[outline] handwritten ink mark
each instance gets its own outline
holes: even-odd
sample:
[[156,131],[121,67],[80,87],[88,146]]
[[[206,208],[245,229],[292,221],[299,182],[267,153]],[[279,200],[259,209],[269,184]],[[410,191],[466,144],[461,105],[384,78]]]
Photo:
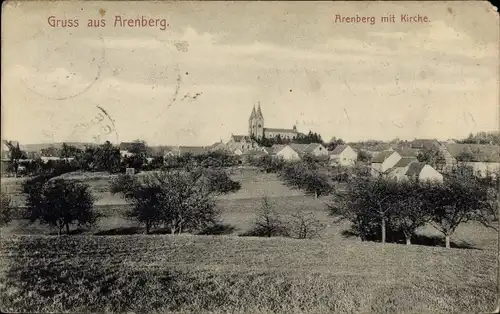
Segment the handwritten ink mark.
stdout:
[[189,93],[185,94],[181,100],[182,101],[186,99],[189,99],[187,100],[192,101],[196,100],[200,95],[201,97],[202,92],[198,93],[197,93],[193,96]]
[[350,86],[347,82],[348,81],[344,79],[344,82],[345,84],[348,88],[350,92],[354,95],[354,94]]
[[351,123],[351,121],[347,112],[346,108],[344,108],[344,111],[345,115],[349,122],[350,125]]

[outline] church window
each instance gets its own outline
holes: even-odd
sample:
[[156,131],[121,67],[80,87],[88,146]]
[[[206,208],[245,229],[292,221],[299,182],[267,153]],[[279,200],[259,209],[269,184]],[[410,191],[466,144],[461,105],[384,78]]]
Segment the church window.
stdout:
[[261,126],[261,124],[258,124],[259,129]]

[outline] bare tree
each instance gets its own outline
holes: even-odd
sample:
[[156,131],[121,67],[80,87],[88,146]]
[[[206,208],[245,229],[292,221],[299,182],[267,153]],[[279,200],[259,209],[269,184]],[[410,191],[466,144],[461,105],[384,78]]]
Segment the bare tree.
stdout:
[[291,214],[287,222],[288,236],[293,237],[299,239],[310,239],[319,237],[321,232],[325,227],[325,226],[321,221],[316,218],[313,212],[308,212],[298,211],[292,214]]
[[258,210],[253,228],[249,233],[249,235],[256,236],[263,236],[267,237],[280,236],[286,236],[288,233],[280,216],[275,210],[273,205],[267,196],[262,198],[262,203],[260,209]]

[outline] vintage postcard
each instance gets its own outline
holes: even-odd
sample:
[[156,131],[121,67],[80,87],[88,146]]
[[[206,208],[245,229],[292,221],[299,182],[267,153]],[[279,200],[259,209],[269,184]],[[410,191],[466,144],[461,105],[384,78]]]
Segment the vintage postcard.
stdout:
[[491,313],[499,310],[500,114],[499,13],[490,2],[420,2],[170,1],[4,1],[2,19],[0,278],[0,307],[2,312],[129,313]]

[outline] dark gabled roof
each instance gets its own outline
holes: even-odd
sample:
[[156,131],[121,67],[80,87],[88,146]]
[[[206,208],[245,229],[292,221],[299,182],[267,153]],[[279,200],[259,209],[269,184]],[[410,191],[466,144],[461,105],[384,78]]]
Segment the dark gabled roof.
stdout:
[[395,151],[383,151],[378,154],[372,159],[372,163],[381,163],[385,161],[388,157],[395,153]]
[[305,153],[307,148],[309,144],[303,144],[294,143],[287,145],[289,146],[295,151],[298,153]]
[[341,153],[346,149],[348,145],[337,145],[334,150],[332,150],[330,154],[333,155],[337,155]]
[[245,152],[241,155],[248,156],[259,157],[261,156],[268,155],[268,153],[267,151],[257,150],[249,150]]
[[472,162],[500,162],[500,146],[496,145],[476,144],[444,144],[444,145],[451,156],[456,157],[460,156],[462,153],[466,153],[470,154]]
[[403,147],[398,147],[394,149],[394,150],[403,157],[417,157],[419,151],[418,150],[418,149]]
[[298,132],[296,130],[292,129],[276,128],[264,128],[264,132],[268,131],[269,132],[274,132],[291,133],[298,134]]
[[[270,146],[272,153],[276,154],[277,153],[283,149],[287,146],[289,146],[291,145],[276,144],[271,147]],[[268,152],[270,151],[268,150],[267,150]]]
[[232,139],[236,142],[251,142],[253,141],[250,136],[244,135],[232,135]]
[[410,163],[418,161],[417,160],[417,159],[413,157],[402,157],[394,166],[394,168],[399,167],[405,167],[409,165]]
[[321,146],[323,146],[319,143],[311,143],[305,148],[304,152],[307,153],[311,153],[317,148]]
[[413,161],[415,162],[411,162],[408,169],[405,174],[405,175],[410,177],[417,176],[418,176],[423,168],[426,164],[422,162],[417,162]]
[[415,139],[410,143],[410,147],[412,148],[421,149],[427,149],[438,148],[440,145],[439,141],[435,139]]

